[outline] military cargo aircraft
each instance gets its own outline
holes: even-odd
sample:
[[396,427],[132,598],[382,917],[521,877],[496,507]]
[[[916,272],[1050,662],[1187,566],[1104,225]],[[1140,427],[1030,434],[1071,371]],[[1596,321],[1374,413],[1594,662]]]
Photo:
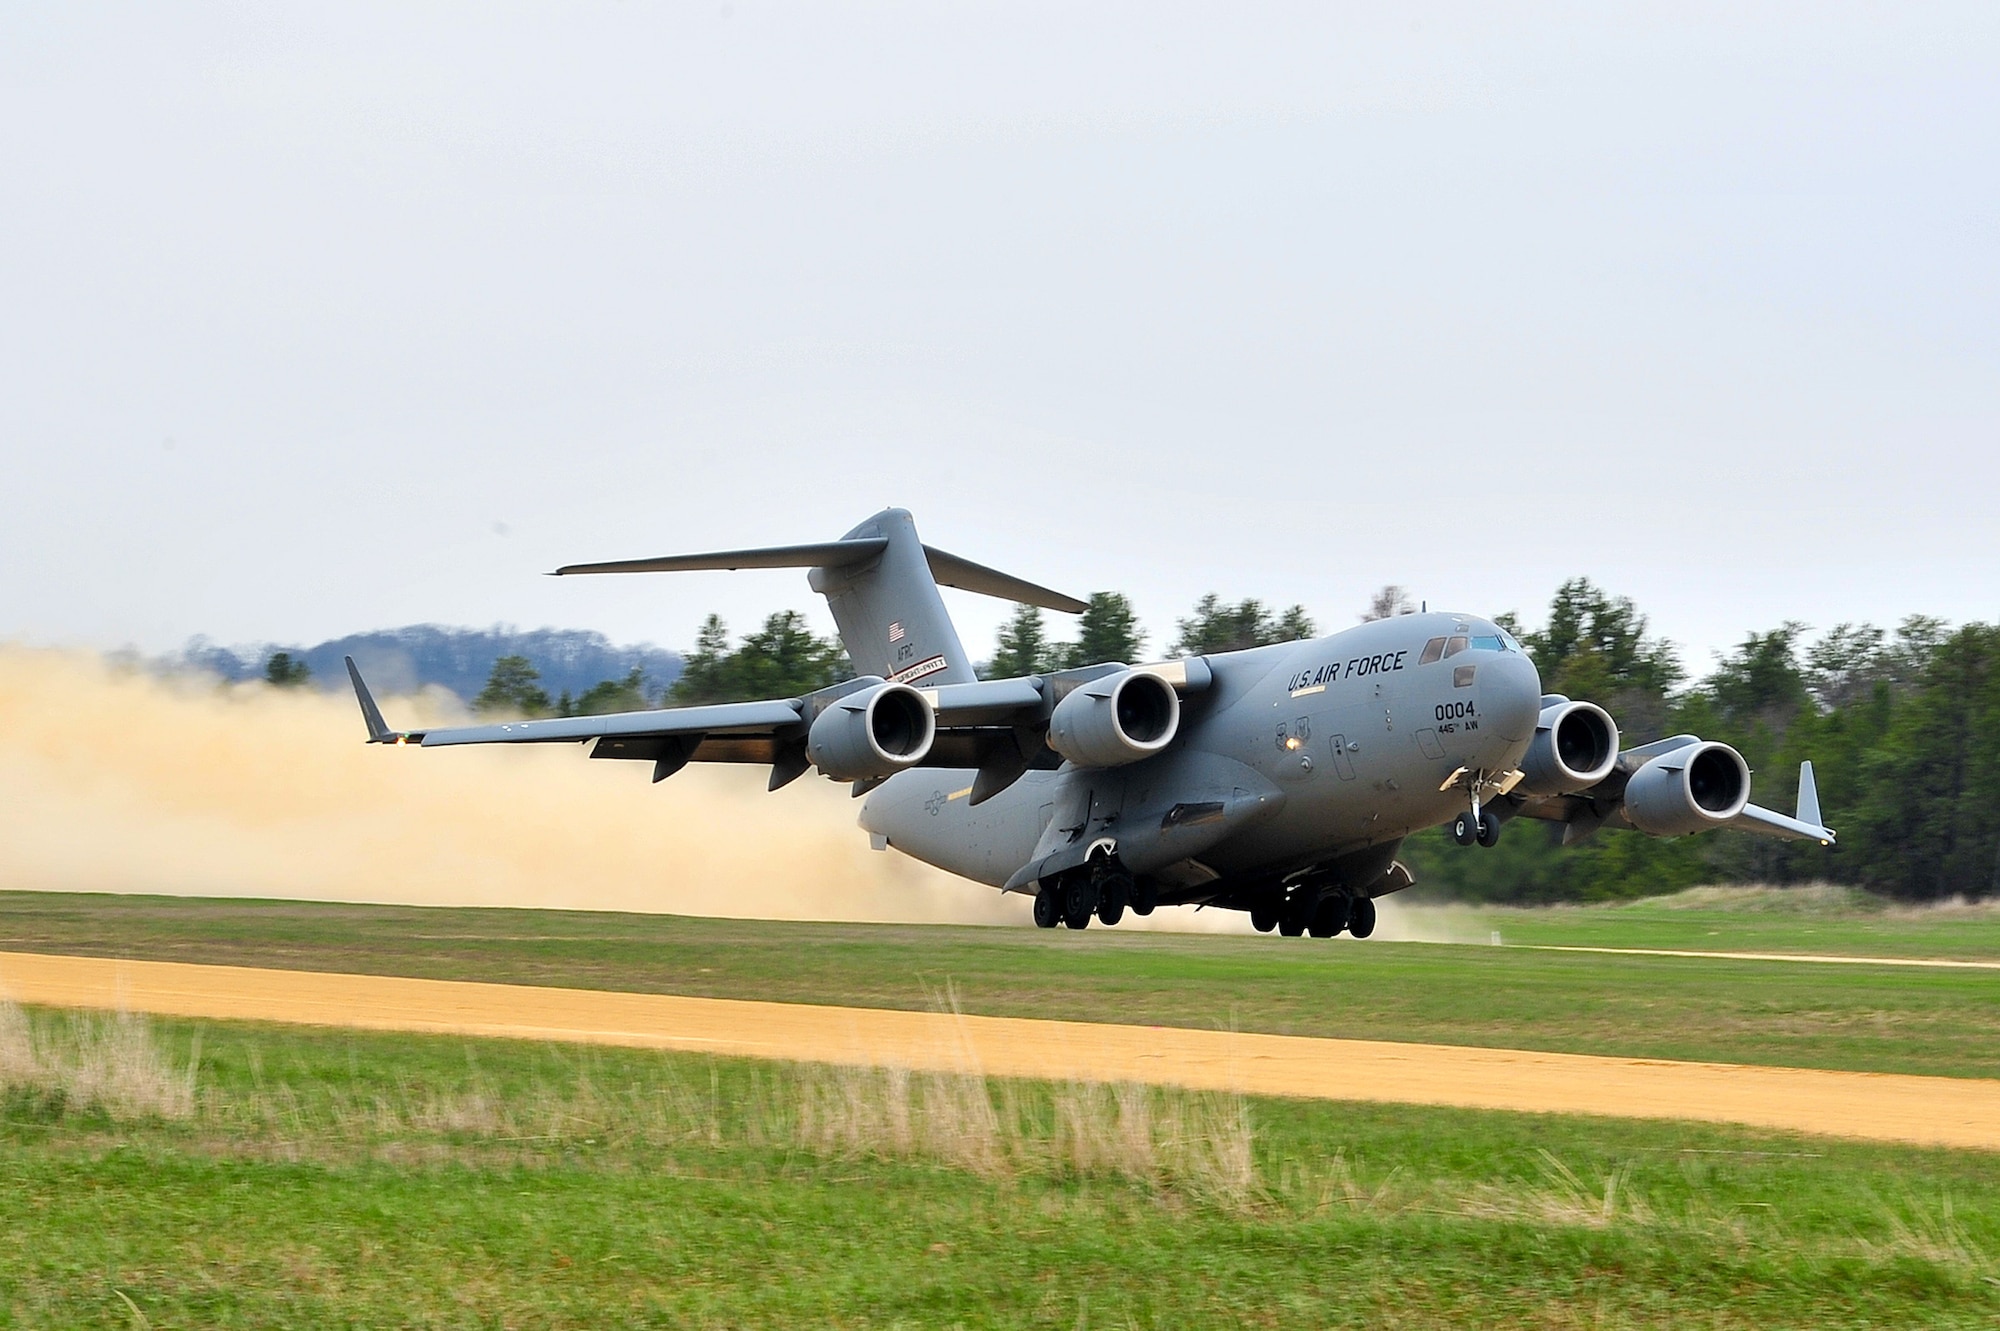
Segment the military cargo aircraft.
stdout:
[[1428,612],[1376,620],[1323,638],[1142,664],[1109,663],[1021,678],[979,680],[940,599],[939,584],[1076,614],[1086,603],[922,544],[909,512],[889,508],[829,543],[566,566],[558,575],[799,567],[828,602],[857,677],[802,697],[412,731],[389,728],[351,658],[346,662],[373,744],[449,745],[590,742],[590,757],[649,762],[656,782],[695,762],[768,764],[773,791],[814,769],[865,797],[859,820],[877,849],[898,851],[980,883],[1032,897],[1035,924],[1080,929],[1173,904],[1246,910],[1256,928],[1296,936],[1371,935],[1378,899],[1413,882],[1397,851],[1412,832],[1447,824],[1459,845],[1492,847],[1515,817],[1560,823],[1565,844],[1609,827],[1669,838],[1723,827],[1826,844],[1810,763],[1802,767],[1793,817],[1749,803],[1751,771],[1733,747],[1685,734],[1622,750],[1615,720],[1596,703],[1543,693],[1535,664],[1505,629],[1478,615]]

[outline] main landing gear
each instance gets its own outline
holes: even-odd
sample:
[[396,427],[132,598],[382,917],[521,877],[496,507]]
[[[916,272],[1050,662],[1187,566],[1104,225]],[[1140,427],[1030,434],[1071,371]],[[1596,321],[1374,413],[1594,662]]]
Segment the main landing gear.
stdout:
[[1087,928],[1093,917],[1108,927],[1119,923],[1128,908],[1138,916],[1149,916],[1157,906],[1157,889],[1149,880],[1138,880],[1114,860],[1099,859],[1088,865],[1067,871],[1050,881],[1044,881],[1034,902],[1033,919],[1039,928],[1054,928],[1059,922],[1076,931]]
[[1296,889],[1288,898],[1273,897],[1252,906],[1250,913],[1253,929],[1267,933],[1275,930],[1285,937],[1297,937],[1308,934],[1315,938],[1331,938],[1344,931],[1361,940],[1373,934],[1376,922],[1376,910],[1373,900],[1365,896],[1350,896],[1344,891],[1331,891],[1319,896],[1309,889]]

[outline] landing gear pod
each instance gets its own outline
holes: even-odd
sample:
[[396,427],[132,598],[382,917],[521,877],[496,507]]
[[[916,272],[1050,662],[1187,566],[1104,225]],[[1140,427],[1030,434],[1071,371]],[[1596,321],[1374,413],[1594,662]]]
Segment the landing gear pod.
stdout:
[[1615,723],[1605,710],[1589,702],[1563,701],[1542,709],[1534,736],[1519,768],[1526,774],[1519,788],[1534,795],[1560,795],[1583,791],[1606,779],[1613,772],[1619,753],[1619,734]]
[[1074,689],[1053,709],[1048,736],[1048,747],[1079,767],[1112,767],[1139,761],[1164,749],[1174,738],[1180,718],[1179,696],[1173,687],[1155,673],[1131,669],[1093,681]]
[[1623,795],[1626,818],[1639,830],[1655,836],[1676,836],[1702,832],[1729,822],[1744,810],[1749,798],[1750,772],[1739,752],[1724,744],[1704,740],[1656,757],[1632,776]]
[[807,741],[807,755],[818,770],[837,781],[864,781],[886,777],[919,763],[928,754],[935,736],[935,712],[920,691],[903,684],[886,683],[842,697],[827,707],[812,724]]

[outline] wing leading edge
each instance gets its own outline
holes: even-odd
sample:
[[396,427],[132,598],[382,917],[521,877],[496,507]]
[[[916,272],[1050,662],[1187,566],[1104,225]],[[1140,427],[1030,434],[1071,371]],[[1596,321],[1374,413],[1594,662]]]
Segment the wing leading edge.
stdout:
[[[352,658],[345,661],[372,743],[443,747],[490,744],[593,742],[592,758],[653,761],[656,782],[691,762],[759,763],[771,766],[773,790],[810,770],[806,744],[815,720],[844,697],[886,684],[880,677],[864,676],[801,697],[454,727],[400,730],[388,726]],[[1041,734],[1055,702],[1072,688],[1125,666],[1105,665],[1041,676],[953,684],[919,691],[933,713],[936,735],[926,755],[914,765],[978,770],[975,803],[998,792],[1031,767],[1057,765]],[[1147,667],[1182,692],[1199,692],[1210,680],[1204,663],[1197,659]]]

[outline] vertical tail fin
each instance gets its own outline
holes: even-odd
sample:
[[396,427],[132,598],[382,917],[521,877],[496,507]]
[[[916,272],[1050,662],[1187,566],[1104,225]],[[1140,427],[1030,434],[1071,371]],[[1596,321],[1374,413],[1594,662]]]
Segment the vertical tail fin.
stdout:
[[844,645],[857,671],[881,675],[895,681],[935,685],[973,681],[975,673],[938,592],[938,584],[909,512],[893,508],[875,515],[846,535],[844,541],[884,540],[880,553],[858,562],[814,567],[808,578],[813,589],[826,597]]

